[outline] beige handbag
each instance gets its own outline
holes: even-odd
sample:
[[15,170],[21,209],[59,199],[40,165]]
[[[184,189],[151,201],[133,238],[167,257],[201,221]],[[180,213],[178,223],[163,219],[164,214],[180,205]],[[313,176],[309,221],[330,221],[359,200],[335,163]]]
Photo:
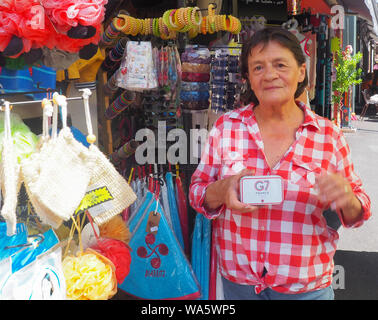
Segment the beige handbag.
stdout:
[[[67,105],[65,97],[54,93],[53,99],[55,106],[60,104],[62,111],[62,121],[63,127],[57,136],[53,127],[53,136],[48,142],[43,144],[39,153],[35,157],[31,156],[22,162],[22,172],[26,189],[33,205],[38,213],[38,206],[45,213],[52,213],[58,224],[60,219],[67,221],[72,216],[79,205],[85,194],[91,177],[91,168],[93,165],[93,158],[88,149],[75,139],[69,127],[67,127]],[[56,111],[54,117],[58,116]]]
[[21,184],[20,173],[20,166],[18,163],[11,134],[10,109],[9,102],[6,101],[4,108],[4,132],[3,147],[1,155],[0,174],[3,199],[3,205],[1,210],[1,214],[5,219],[7,226],[7,235],[10,236],[16,234],[16,224],[17,222],[16,211],[18,196]]
[[99,203],[96,205],[88,209],[88,211],[97,225],[102,225],[131,205],[136,199],[136,195],[123,176],[120,175],[113,165],[94,143],[96,139],[93,133],[89,107],[89,96],[91,93],[89,89],[83,89],[83,98],[85,110],[86,121],[88,132],[87,140],[90,145],[89,150],[92,155],[95,159],[95,164],[91,168],[91,174],[90,185],[88,195],[94,195],[99,190],[97,199]]

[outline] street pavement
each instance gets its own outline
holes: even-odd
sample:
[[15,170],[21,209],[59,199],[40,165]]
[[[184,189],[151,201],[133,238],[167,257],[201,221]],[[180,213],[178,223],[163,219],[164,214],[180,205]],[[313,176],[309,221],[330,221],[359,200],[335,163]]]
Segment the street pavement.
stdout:
[[347,141],[350,147],[355,170],[361,179],[364,187],[371,199],[372,217],[359,228],[347,229],[339,226],[338,230],[340,237],[337,251],[334,258],[335,266],[334,278],[335,300],[378,300],[378,216],[377,212],[378,206],[378,117],[374,112],[369,116],[365,117],[363,121],[352,121],[351,125],[355,132],[344,132]]

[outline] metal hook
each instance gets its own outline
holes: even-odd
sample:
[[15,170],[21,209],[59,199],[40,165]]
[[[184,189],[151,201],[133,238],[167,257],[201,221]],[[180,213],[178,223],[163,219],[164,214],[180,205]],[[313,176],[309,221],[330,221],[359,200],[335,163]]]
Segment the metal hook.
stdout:
[[[34,245],[34,241],[28,243],[4,247],[4,249],[9,249],[21,247],[29,247]],[[45,239],[44,235],[42,234],[38,234],[34,235],[29,235],[28,238],[35,238],[39,237],[40,239],[37,244],[37,246],[41,244]]]

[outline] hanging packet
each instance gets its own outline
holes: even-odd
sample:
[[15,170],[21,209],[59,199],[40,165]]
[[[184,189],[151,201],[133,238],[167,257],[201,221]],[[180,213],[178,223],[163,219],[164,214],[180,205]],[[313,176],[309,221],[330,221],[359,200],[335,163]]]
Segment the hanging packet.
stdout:
[[23,245],[16,247],[17,251],[5,259],[0,262],[0,299],[4,300],[64,300],[66,292],[65,280],[62,269],[61,258],[62,260],[61,249],[58,239],[54,232],[50,229],[31,242],[27,243],[26,240]]
[[168,199],[171,217],[172,224],[174,233],[178,240],[183,250],[185,248],[183,236],[181,227],[179,214],[176,202],[176,197],[175,188],[173,182],[173,177],[171,172],[167,172],[165,178],[167,186]]
[[130,272],[123,282],[117,286],[130,295],[143,299],[197,299],[200,295],[200,291],[197,280],[183,251],[172,231],[169,227],[161,207],[155,197],[152,202],[148,202],[142,216],[135,227],[129,245],[131,248],[131,259]]
[[182,232],[183,239],[184,245],[184,249],[185,253],[189,256],[190,252],[189,236],[188,213],[187,202],[186,197],[180,176],[176,173],[176,187],[175,185],[176,192],[177,206],[179,215],[179,219]]
[[11,235],[15,234],[16,230],[17,217],[16,216],[16,210],[18,195],[21,185],[20,165],[17,160],[17,156],[14,147],[13,139],[11,134],[10,111],[9,101],[8,103],[6,100],[4,108],[4,135],[0,166],[1,188],[3,199],[3,205],[1,209],[1,214],[7,222],[7,234]]
[[138,91],[154,89],[158,87],[157,74],[153,59],[151,42],[147,41],[128,41],[121,65],[116,80],[119,87],[130,90],[140,90]]
[[[88,187],[91,176],[91,169],[93,166],[93,158],[88,149],[75,139],[69,127],[67,127],[67,105],[66,98],[54,92],[53,100],[55,105],[60,105],[62,110],[62,119],[63,127],[57,136],[47,142],[36,156],[32,155],[28,158],[23,160],[21,165],[24,182],[29,198],[37,200],[39,206],[55,215],[58,219],[67,220],[72,216],[82,200]],[[57,128],[53,128],[55,132]]]
[[[42,203],[37,196],[28,189],[31,176],[28,175],[28,171],[22,170],[22,169],[26,162],[29,165],[38,167],[38,162],[43,160],[43,154],[48,154],[54,140],[57,136],[57,117],[58,109],[57,105],[52,106],[51,102],[45,98],[42,103],[43,115],[42,130],[42,134],[39,140],[35,151],[30,160],[21,162],[21,172],[25,187],[30,201],[36,213],[39,217],[42,223],[49,225],[56,229],[60,226],[63,221],[63,219],[59,217]],[[49,136],[48,121],[48,117],[53,117],[52,132],[52,137]]]
[[136,200],[136,195],[125,179],[116,169],[110,161],[99,149],[94,143],[96,138],[93,134],[92,126],[89,108],[89,97],[91,93],[89,89],[83,89],[83,97],[88,134],[87,140],[90,145],[88,149],[93,163],[92,167],[90,167],[90,180],[88,186],[87,192],[83,200],[77,208],[76,213],[87,210],[92,217],[95,223],[99,226],[107,222],[116,215],[120,214]]

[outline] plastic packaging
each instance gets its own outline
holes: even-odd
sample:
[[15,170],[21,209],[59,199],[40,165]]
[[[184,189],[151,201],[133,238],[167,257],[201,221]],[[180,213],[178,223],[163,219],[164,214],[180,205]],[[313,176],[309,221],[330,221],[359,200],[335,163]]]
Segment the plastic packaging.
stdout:
[[[14,113],[11,113],[11,129],[12,137],[14,142],[14,146],[17,157],[18,163],[20,163],[22,159],[28,158],[35,150],[38,142],[38,138],[21,119],[20,116]],[[4,113],[0,113],[0,155],[1,153],[4,136]]]
[[210,104],[208,100],[204,100],[200,101],[181,101],[180,106],[182,109],[191,110],[204,110],[209,108],[209,104]]
[[208,100],[209,98],[209,92],[207,91],[181,91],[180,94],[180,99],[183,101],[197,101]]
[[208,82],[210,79],[210,74],[208,73],[198,73],[186,72],[182,72],[182,81],[186,81],[191,82],[189,81],[196,82]]
[[209,83],[205,82],[188,82],[182,81],[181,84],[181,91],[209,91]]
[[209,73],[210,71],[210,66],[209,64],[205,64],[193,63],[184,62],[183,64],[182,62],[182,72],[186,72],[203,73]]
[[158,84],[157,77],[157,73],[154,65],[152,53],[152,46],[150,41],[128,41],[122,62],[120,67],[120,71],[117,75],[117,85],[122,88],[132,90],[137,90],[142,91],[157,88]]

